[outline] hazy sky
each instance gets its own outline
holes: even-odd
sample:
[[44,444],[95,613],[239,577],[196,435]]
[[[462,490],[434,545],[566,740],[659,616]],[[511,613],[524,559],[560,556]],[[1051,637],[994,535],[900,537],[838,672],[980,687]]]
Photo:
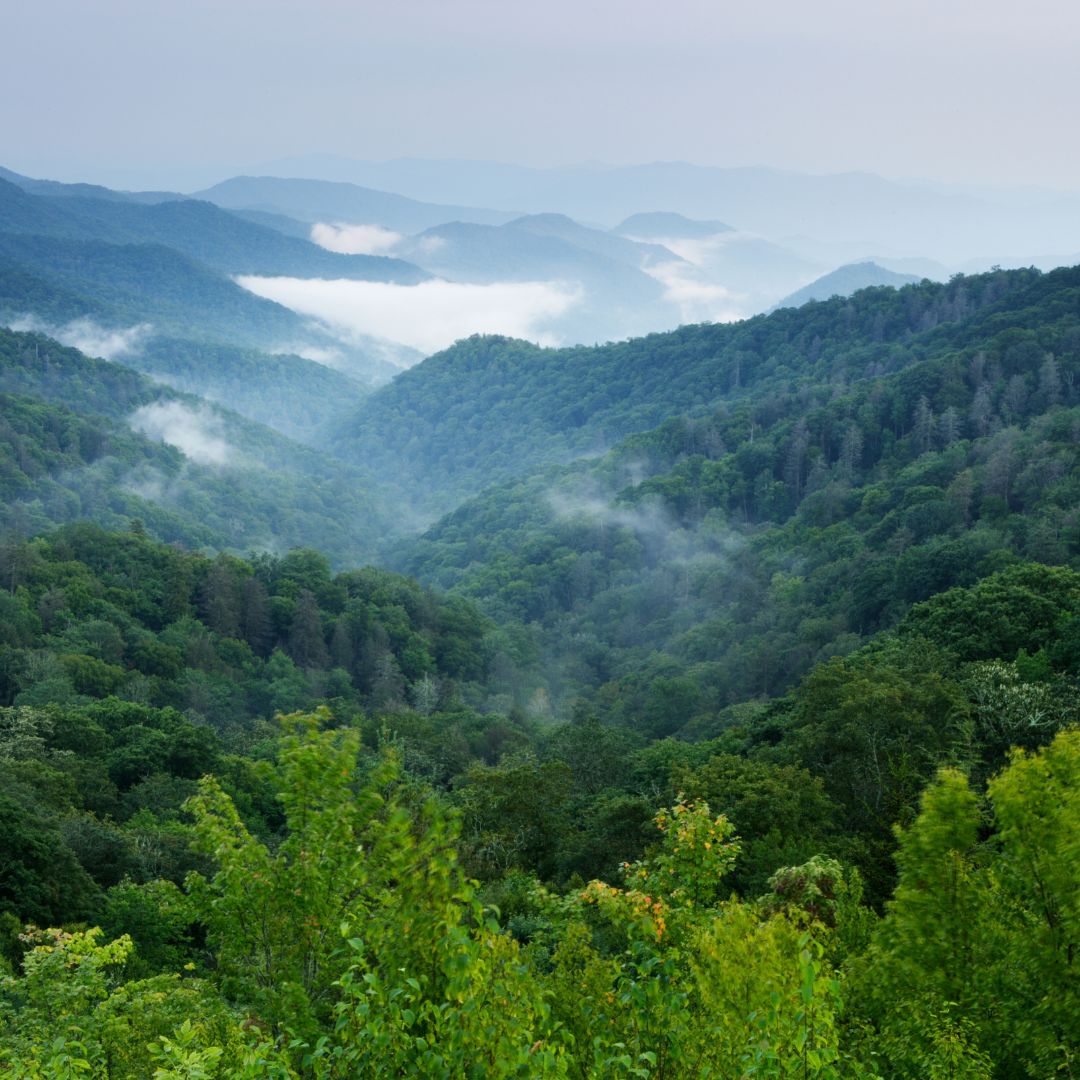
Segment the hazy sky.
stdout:
[[0,164],[36,175],[118,182],[132,178],[189,188],[273,158],[316,152],[379,160],[398,156],[484,158],[543,165],[599,160],[618,163],[674,159],[721,165],[764,164],[810,171],[871,170],[890,176],[1080,188],[1080,3],[1071,0],[934,0],[876,3],[865,0],[759,0],[757,4],[704,0],[98,0],[0,0],[6,45],[0,72]]

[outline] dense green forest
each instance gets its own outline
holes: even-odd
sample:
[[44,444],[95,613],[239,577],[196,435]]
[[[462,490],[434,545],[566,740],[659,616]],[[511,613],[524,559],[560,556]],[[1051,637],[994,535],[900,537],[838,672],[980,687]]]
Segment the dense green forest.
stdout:
[[[1061,271],[1045,276],[1016,275],[1027,283],[991,312],[933,332],[934,349],[907,350],[899,369],[850,380],[826,378],[727,402],[717,412],[673,419],[655,430],[631,437],[599,459],[546,471],[487,490],[400,548],[395,565],[428,581],[478,599],[493,616],[533,626],[545,648],[553,695],[597,690],[594,706],[669,734],[688,724],[698,727],[725,706],[781,691],[817,661],[853,650],[870,633],[893,625],[911,604],[1024,559],[1065,564],[1077,557],[1077,435],[1080,430],[1080,272]],[[671,720],[647,720],[644,700],[660,678],[673,691]],[[906,294],[874,289],[856,298],[870,309]],[[819,307],[845,318],[846,301]]]
[[23,973],[0,982],[3,1064],[12,1076],[62,1076],[80,1060],[90,1075],[358,1076],[392,1067],[411,1075],[920,1076],[1054,1075],[1074,1054],[1077,779],[1076,677],[1080,668],[1080,573],[1025,564],[915,606],[897,630],[850,657],[818,664],[794,691],[706,740],[655,739],[583,711],[556,727],[520,710],[490,711],[492,688],[530,676],[510,671],[515,642],[464,601],[443,600],[394,575],[372,570],[336,574],[314,551],[252,560],[192,556],[143,537],[72,525],[46,540],[6,543],[0,552],[4,637],[0,650],[4,956]]
[[1059,271],[1042,278],[1037,271],[996,272],[937,285],[928,281],[901,289],[867,289],[850,298],[814,303],[729,325],[705,324],[594,348],[542,349],[524,342],[495,337],[472,337],[431,358],[372,395],[334,438],[339,453],[379,466],[393,463],[401,476],[404,495],[423,507],[447,510],[491,483],[521,475],[532,468],[603,452],[629,434],[649,430],[676,414],[706,412],[718,402],[755,401],[765,410],[776,395],[817,391],[898,370],[956,347],[965,337],[989,332],[995,325],[1038,323],[1044,291],[1066,296],[1075,286],[1075,271]]
[[0,390],[5,404],[0,420],[0,522],[24,536],[56,523],[87,519],[118,528],[139,517],[153,536],[197,547],[242,551],[255,547],[278,550],[317,544],[339,566],[372,558],[386,531],[389,514],[368,475],[198,398],[174,392],[122,365],[93,359],[39,335],[0,330]]
[[273,355],[229,345],[171,339],[158,336],[124,359],[128,365],[180,391],[211,400],[304,444],[316,443],[320,430],[337,425],[361,404],[368,388],[342,372],[296,355]]
[[[862,293],[729,326],[702,326],[591,350],[547,350],[492,337],[462,342],[365,398],[345,422],[327,411],[322,443],[371,468],[365,473],[229,412],[34,334],[0,331],[0,1074],[20,1078],[654,1077],[1047,1080],[1080,1068],[1080,845],[1080,467],[1080,270],[1006,272]],[[206,447],[167,445],[147,417],[194,416]],[[181,348],[171,375],[220,355]],[[454,509],[417,537],[410,513]],[[223,352],[226,380],[260,357]],[[397,459],[409,501],[378,471]]]

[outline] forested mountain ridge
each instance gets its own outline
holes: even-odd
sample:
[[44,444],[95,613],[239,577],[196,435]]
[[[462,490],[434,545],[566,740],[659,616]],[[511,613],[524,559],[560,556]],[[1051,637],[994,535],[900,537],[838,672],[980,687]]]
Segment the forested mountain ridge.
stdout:
[[[340,367],[331,367],[279,349],[301,349],[320,336],[286,315],[287,335],[254,334],[276,351],[267,352],[211,337],[184,338],[173,334],[199,332],[204,323],[193,323],[187,318],[160,318],[163,313],[153,300],[147,307],[136,298],[127,297],[117,305],[77,293],[78,281],[68,289],[30,272],[0,266],[0,320],[20,330],[37,330],[89,352],[103,350],[133,368],[182,390],[226,403],[239,414],[268,425],[302,443],[315,443],[322,429],[334,426],[362,401],[371,380],[386,381],[398,368],[359,351],[320,341],[313,354],[325,354]],[[238,325],[227,320],[220,328],[222,337],[235,335]],[[205,321],[213,328],[214,314]]]
[[128,202],[157,203],[186,197],[178,193],[167,191],[135,191],[117,190],[97,184],[81,182],[66,182],[33,178],[0,166],[0,178],[18,187],[31,195],[42,195],[57,198],[63,197],[105,199]]
[[0,390],[5,396],[1,438],[5,495],[2,508],[5,527],[33,533],[54,524],[87,518],[118,528],[137,516],[155,537],[199,547],[239,550],[318,544],[339,565],[372,558],[383,540],[389,519],[371,477],[202,399],[169,389],[122,365],[90,358],[40,335],[0,330]]
[[[113,311],[124,314],[131,322],[151,321],[155,327],[182,336],[238,343],[256,347],[270,347],[274,342],[311,336],[304,320],[282,306],[250,294],[230,279],[161,244],[112,245],[104,242],[59,239],[30,235],[0,234],[0,261],[7,283],[18,281],[19,287],[35,280]],[[28,313],[22,295],[4,296],[4,308],[19,314]]]
[[[894,624],[910,604],[1023,557],[1058,564],[1074,560],[1080,353],[1080,270],[1027,278],[1028,285],[974,319],[927,331],[892,370],[849,380],[843,367],[831,367],[832,377],[734,401],[713,414],[673,419],[652,432],[631,436],[605,457],[549,470],[487,490],[399,549],[396,565],[442,587],[461,590],[498,618],[524,621],[541,634],[555,696],[591,690],[602,713],[641,720],[666,733],[746,698],[776,693],[818,661],[853,648],[869,633]],[[647,707],[642,697],[660,678],[681,680],[678,693]],[[844,310],[837,302],[811,307]]]
[[287,236],[278,231],[236,216],[208,202],[191,199],[171,199],[151,205],[119,199],[68,196],[59,198],[31,194],[0,178],[0,232],[48,236],[56,239],[102,241],[113,244],[162,244],[224,273],[346,278],[415,283],[428,277],[423,271],[399,260],[382,257],[345,255],[323,249],[308,240]]
[[[209,204],[177,197],[148,204],[115,192],[92,198],[65,190],[64,196],[34,195],[0,179],[0,321],[62,335],[68,323],[89,318],[97,328],[125,335],[137,330],[138,347],[126,350],[133,360],[146,359],[145,368],[185,369],[191,390],[213,394],[223,379],[234,384],[247,375],[262,383],[243,396],[247,400],[270,395],[289,379],[297,384],[303,368],[313,385],[334,382],[334,376],[303,361],[267,360],[268,377],[240,356],[254,348],[276,356],[300,351],[329,359],[364,385],[387,380],[397,369],[374,350],[345,343],[312,321],[240,287],[231,276],[239,274],[291,275],[416,283],[430,275],[394,259],[341,255],[264,225],[245,220]],[[299,412],[319,426],[331,419],[315,400],[313,386]],[[213,350],[224,368],[219,379],[190,361]],[[341,392],[330,412],[358,399],[358,390],[336,380]],[[248,414],[259,420],[268,419],[267,404],[254,405]],[[88,339],[76,326],[72,339]],[[294,425],[286,433],[300,434]]]
[[335,426],[362,402],[370,388],[336,369],[292,354],[270,354],[243,347],[154,336],[122,359],[127,365],[182,392],[196,395],[273,429],[302,444],[313,445],[323,430]]
[[[256,296],[226,278],[165,247],[150,245],[117,245],[0,235],[0,325],[35,326],[59,335],[73,323],[89,320],[94,328],[123,335],[135,331],[147,360],[166,364],[201,351],[220,349],[258,350],[276,356],[301,351],[327,356],[363,386],[386,381],[397,369],[391,363],[365,349],[351,347],[285,307]],[[163,352],[160,338],[178,342],[178,350]]]
[[[899,368],[948,343],[951,335],[995,317],[1022,323],[1028,290],[1037,287],[1037,271],[1011,271],[957,279],[946,285],[925,282],[899,290],[871,289],[847,299],[783,310],[731,325],[700,325],[594,348],[545,349],[505,338],[477,336],[430,357],[369,397],[333,439],[336,454],[379,467],[393,463],[405,493],[424,509],[447,509],[489,483],[524,474],[531,468],[603,452],[622,438],[650,428],[681,412],[704,411],[721,401],[788,392],[796,385],[855,380]],[[1047,276],[1051,289],[1066,289],[1066,270]]]

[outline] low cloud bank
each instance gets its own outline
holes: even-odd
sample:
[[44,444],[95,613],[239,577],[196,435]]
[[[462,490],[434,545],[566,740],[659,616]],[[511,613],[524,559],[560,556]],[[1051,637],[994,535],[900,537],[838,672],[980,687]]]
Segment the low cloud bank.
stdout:
[[665,286],[665,300],[678,307],[683,322],[731,322],[744,318],[754,310],[748,295],[731,289],[712,276],[710,264],[739,234],[725,232],[703,237],[674,237],[650,238],[652,243],[661,245],[684,261],[655,263],[642,269]]
[[707,515],[705,519],[690,526],[683,526],[673,518],[659,497],[649,497],[633,505],[617,503],[597,490],[591,491],[586,488],[577,490],[553,489],[546,492],[546,500],[554,517],[559,521],[585,520],[605,528],[624,528],[633,531],[638,539],[668,570],[710,572],[729,569],[731,557],[745,544],[745,540],[717,515]]
[[253,293],[325,322],[347,341],[375,337],[401,343],[426,353],[433,353],[475,333],[498,333],[552,345],[560,343],[548,325],[564,314],[582,298],[578,287],[559,282],[502,283],[490,285],[465,284],[436,280],[410,286],[375,282],[243,276],[236,281]]
[[780,299],[820,276],[822,267],[791,250],[749,233],[726,232],[704,237],[664,237],[657,241],[682,259],[644,267],[645,271],[665,285],[665,299],[677,306],[684,321],[726,322],[744,318],[768,309]]
[[11,321],[10,328],[17,331],[39,332],[53,338],[63,344],[77,349],[87,355],[112,360],[138,353],[154,330],[148,323],[117,329],[104,327],[89,318],[80,318],[61,325],[50,324],[33,315],[26,315]]
[[312,241],[325,249],[344,254],[367,255],[386,255],[392,252],[404,238],[401,234],[378,225],[360,225],[317,223],[312,226],[310,237]]
[[267,349],[271,354],[286,355],[293,355],[330,368],[339,368],[343,366],[345,357],[341,349],[330,346],[321,346],[296,342],[280,342]]
[[719,232],[711,237],[666,237],[654,241],[679,257],[684,262],[665,262],[646,268],[646,272],[664,286],[664,299],[678,307],[680,319],[688,323],[730,323],[743,318],[750,312],[750,297],[736,292],[710,277],[709,269],[711,260],[731,242],[732,233]]
[[380,225],[372,224],[325,223],[321,222],[313,225],[310,232],[310,240],[327,250],[345,254],[364,255],[394,255],[408,259],[414,259],[433,254],[445,245],[445,238],[438,236],[409,237]]
[[681,321],[685,323],[703,322],[733,322],[745,317],[747,313],[747,297],[732,291],[722,284],[708,281],[691,264],[668,262],[650,267],[645,271],[665,286],[664,299],[678,307]]
[[132,414],[130,421],[132,427],[147,436],[177,448],[192,461],[198,464],[220,466],[228,464],[235,451],[223,436],[221,419],[209,409],[194,409],[181,402],[160,402],[141,407]]
[[665,541],[680,530],[671,519],[659,499],[652,499],[638,505],[615,504],[600,495],[562,489],[551,489],[546,494],[547,501],[556,518],[563,520],[585,517],[606,527],[621,527],[631,529],[640,536]]

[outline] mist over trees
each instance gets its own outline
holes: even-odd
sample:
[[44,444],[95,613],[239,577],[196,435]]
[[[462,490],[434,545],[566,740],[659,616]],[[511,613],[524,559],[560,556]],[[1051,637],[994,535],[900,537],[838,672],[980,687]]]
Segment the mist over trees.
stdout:
[[1080,270],[1025,268],[869,287],[729,324],[706,322],[594,346],[548,347],[489,333],[466,338],[388,380],[395,353],[372,339],[349,341],[237,286],[233,273],[350,274],[390,289],[424,277],[419,262],[321,250],[274,206],[243,210],[257,188],[317,224],[329,200],[382,209],[446,242],[443,267],[519,274],[522,256],[590,267],[647,307],[666,286],[642,267],[688,260],[666,242],[708,242],[714,267],[737,228],[646,212],[609,231],[553,215],[472,215],[448,228],[446,207],[322,184],[234,182],[206,194],[237,205],[51,184],[13,175],[0,194],[0,394],[0,1074],[22,1078],[646,1077],[1001,1078],[1069,1076],[1077,1061],[1080,783]]

